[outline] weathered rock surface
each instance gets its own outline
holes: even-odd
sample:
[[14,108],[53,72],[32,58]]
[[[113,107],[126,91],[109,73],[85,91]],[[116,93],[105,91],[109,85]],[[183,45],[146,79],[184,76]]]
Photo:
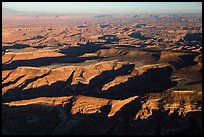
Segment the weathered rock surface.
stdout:
[[[6,103],[3,103],[3,126],[2,128],[3,134],[139,134],[137,135],[146,134],[198,134],[202,132],[200,117],[201,119],[201,106],[200,101],[202,101],[202,93],[193,91],[169,91],[164,93],[151,93],[144,96],[136,96],[128,98],[124,100],[113,100],[82,96],[47,97],[41,97],[29,100],[14,101]],[[188,124],[190,121],[191,125]],[[183,131],[188,131],[184,133]]]

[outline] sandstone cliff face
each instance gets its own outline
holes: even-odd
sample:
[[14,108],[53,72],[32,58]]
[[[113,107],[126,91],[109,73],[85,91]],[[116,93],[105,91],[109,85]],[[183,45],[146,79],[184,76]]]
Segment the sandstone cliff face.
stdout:
[[6,53],[2,59],[2,63],[6,63],[7,64],[13,62],[11,61],[27,60],[40,58],[47,57],[59,57],[64,56],[64,54],[58,53],[51,50],[37,50],[29,49],[32,51],[28,52],[30,51],[21,52],[17,53],[19,52],[12,52]]
[[[126,98],[132,95],[139,95],[145,93],[149,91],[160,90],[166,89],[175,85],[175,82],[170,79],[172,71],[172,68],[167,66],[150,65],[141,67],[135,67],[135,65],[127,62],[110,61],[102,62],[84,66],[75,66],[61,67],[53,69],[46,68],[24,67],[18,67],[17,69],[4,71],[2,73],[2,94],[4,98],[3,100],[8,101],[24,99],[29,98],[33,98],[39,96],[59,96],[66,95],[79,94],[99,97],[114,98]],[[154,87],[154,88],[146,86],[151,83]],[[162,87],[158,85],[159,83],[163,83]],[[156,75],[160,75],[159,79]],[[129,92],[125,92],[126,89]]]
[[[47,68],[23,67],[19,67],[14,70],[7,70],[2,72],[3,87],[2,92],[3,100],[3,128],[2,130],[4,134],[94,134],[180,134],[182,130],[191,130],[189,126],[183,126],[191,121],[197,130],[201,132],[199,119],[201,110],[202,92],[198,92],[191,90],[182,91],[178,90],[168,90],[164,92],[156,92],[160,89],[163,90],[176,85],[170,78],[174,69],[165,65],[148,65],[141,67],[134,67],[137,65],[126,62],[108,61],[82,66],[68,66],[51,69]],[[179,125],[184,127],[180,129]],[[151,84],[150,88],[147,84]],[[196,131],[192,130],[192,134]],[[141,129],[141,126],[146,127]],[[152,123],[151,125],[147,123]]]
[[101,75],[102,72],[121,68],[124,65],[129,63],[125,62],[118,63],[114,61],[106,61],[108,62],[103,62],[92,65],[84,66],[76,66],[62,67],[55,69],[44,68],[26,67],[18,67],[17,69],[13,70],[7,70],[2,72],[3,88],[3,92],[18,86],[22,88],[23,82],[25,86],[24,86],[22,90],[24,90],[32,88],[36,88],[44,86],[48,86],[54,83],[59,81],[62,82],[66,82],[70,77],[71,81],[70,83],[65,83],[65,85],[69,86],[73,85],[77,85],[78,83],[82,83],[88,85],[91,79],[92,79],[97,76]]
[[[201,122],[199,119],[201,116],[201,105],[197,103],[202,100],[202,92],[186,91],[169,91],[164,93],[154,93],[148,94],[144,97],[138,96],[131,97],[124,100],[114,100],[91,97],[81,96],[48,97],[41,97],[28,100],[14,101],[7,103],[3,103],[3,111],[2,113],[4,117],[3,122],[3,128],[2,130],[4,134],[81,134],[156,134],[179,134],[184,130],[188,131],[182,134],[193,134],[198,133],[190,126],[192,126],[201,132],[200,126]],[[189,121],[192,125],[188,125]],[[193,116],[192,112],[195,113]],[[153,124],[148,124],[150,122]],[[142,126],[146,128],[141,128]]]

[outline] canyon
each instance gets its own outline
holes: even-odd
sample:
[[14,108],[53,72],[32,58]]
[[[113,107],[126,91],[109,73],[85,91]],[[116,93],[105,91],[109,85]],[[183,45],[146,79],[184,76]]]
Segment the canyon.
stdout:
[[197,135],[202,133],[202,21],[200,16],[195,16],[196,20],[191,20],[193,15],[176,15],[178,16],[167,15],[149,16],[140,14],[138,15],[115,15],[111,16],[99,15],[95,16],[91,15],[82,16],[64,15],[55,16],[41,15],[37,16],[31,15],[7,15],[3,16],[2,41],[2,131],[4,135],[40,135],[44,134],[55,135],[87,135],[85,134],[94,135],[147,135],[168,135],[166,134],[178,135],[182,134],[189,135]]

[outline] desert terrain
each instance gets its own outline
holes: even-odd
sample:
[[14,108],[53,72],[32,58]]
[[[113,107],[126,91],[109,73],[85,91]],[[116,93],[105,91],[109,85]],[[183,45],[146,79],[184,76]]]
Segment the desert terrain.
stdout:
[[113,134],[120,135],[127,135],[132,134],[141,135],[148,134],[161,135],[171,134],[175,135],[186,134],[202,134],[202,14],[135,14],[133,15],[40,15],[36,16],[32,15],[6,15],[2,17],[2,131],[4,135],[13,134],[26,134],[33,135],[40,134],[61,135],[83,134],[95,135],[102,134],[109,135]]

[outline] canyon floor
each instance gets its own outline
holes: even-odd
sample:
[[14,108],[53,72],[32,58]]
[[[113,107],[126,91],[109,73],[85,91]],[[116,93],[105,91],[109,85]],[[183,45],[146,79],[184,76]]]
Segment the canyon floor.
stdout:
[[34,135],[38,134],[87,135],[85,134],[94,135],[102,134],[109,135],[113,134],[120,135],[142,135],[146,134],[163,135],[168,134],[179,135],[184,134],[189,135],[202,134],[202,20],[190,20],[193,16],[186,16],[178,15],[180,20],[174,16],[168,15],[161,17],[119,16],[108,17],[104,16],[81,16],[74,17],[70,16],[7,16],[3,17],[2,41],[2,131],[4,135],[13,134],[22,134]]

